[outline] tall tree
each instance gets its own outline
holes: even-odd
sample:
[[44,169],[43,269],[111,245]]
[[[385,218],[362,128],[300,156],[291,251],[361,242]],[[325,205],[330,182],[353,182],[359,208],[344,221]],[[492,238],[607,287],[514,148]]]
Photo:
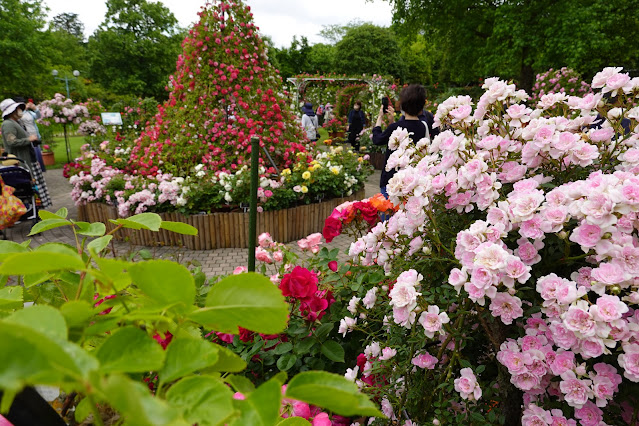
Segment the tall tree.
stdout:
[[279,68],[281,74],[284,79],[296,75],[307,72],[311,72],[310,60],[311,56],[311,46],[309,46],[307,38],[303,36],[298,40],[296,36],[294,36],[292,41],[290,47],[278,48],[274,49],[275,62]]
[[3,57],[0,63],[0,97],[5,97],[18,95],[35,97],[40,90],[44,78],[42,71],[48,68],[46,55],[41,54],[46,42],[42,30],[46,22],[41,0],[0,0],[0,49]]
[[407,70],[401,56],[401,48],[392,30],[370,24],[364,24],[348,30],[344,36],[335,46],[335,68],[337,72],[354,75],[363,73],[389,75],[402,79],[404,78]]
[[180,43],[184,34],[179,30],[176,19],[169,9],[158,2],[150,2],[146,0],[107,0],[107,13],[104,21],[89,40],[90,76],[107,89],[119,94],[131,94],[145,97],[150,96],[164,100],[167,96],[165,89],[170,74],[174,69],[180,49]]
[[84,40],[84,25],[79,19],[78,14],[74,13],[61,13],[53,17],[50,24],[50,29],[54,31],[58,31],[65,32],[75,37],[80,40]]

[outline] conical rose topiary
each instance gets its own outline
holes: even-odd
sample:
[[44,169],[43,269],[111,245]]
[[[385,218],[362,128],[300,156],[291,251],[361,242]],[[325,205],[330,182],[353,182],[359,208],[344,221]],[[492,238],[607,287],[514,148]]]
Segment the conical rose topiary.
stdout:
[[[176,73],[170,77],[169,85],[172,89],[168,100],[161,106],[155,118],[136,142],[129,164],[131,172],[150,176],[160,171],[186,176],[194,165],[202,163],[210,170],[232,170],[243,164],[249,164],[251,135],[259,135],[261,144],[266,147],[276,164],[286,166],[294,159],[296,153],[305,150],[306,139],[296,117],[286,107],[285,94],[281,93],[282,81],[278,71],[267,60],[266,48],[253,23],[251,9],[240,1],[221,0],[207,5],[199,12],[200,20],[191,30],[183,42],[183,53],[178,57]],[[260,161],[268,166],[265,156]]]

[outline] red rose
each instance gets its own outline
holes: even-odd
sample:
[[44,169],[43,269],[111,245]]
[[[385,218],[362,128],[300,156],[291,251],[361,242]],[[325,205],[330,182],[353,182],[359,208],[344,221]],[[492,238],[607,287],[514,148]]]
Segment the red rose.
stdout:
[[338,268],[338,264],[337,261],[331,261],[329,262],[328,263],[328,267],[331,271],[336,272],[337,272]]
[[291,273],[284,275],[279,286],[284,296],[290,296],[297,299],[307,299],[313,296],[317,290],[317,284],[318,280],[317,275],[305,268],[296,266]]
[[342,226],[342,222],[336,218],[331,215],[325,220],[325,224],[322,233],[327,243],[330,243],[333,239],[341,234]]
[[360,202],[362,201],[354,203],[354,207],[359,210],[361,214],[363,219],[368,222],[372,226],[378,219],[378,213],[377,209],[367,202]]

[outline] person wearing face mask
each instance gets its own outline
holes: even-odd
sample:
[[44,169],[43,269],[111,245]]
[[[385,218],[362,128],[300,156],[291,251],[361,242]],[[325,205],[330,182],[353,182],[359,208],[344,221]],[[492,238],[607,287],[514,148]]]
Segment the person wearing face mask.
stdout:
[[36,135],[29,135],[20,120],[23,116],[26,105],[23,103],[14,101],[13,99],[5,99],[0,104],[0,109],[3,120],[1,128],[4,148],[5,153],[14,155],[25,163],[36,183],[36,187],[41,201],[42,208],[46,208],[51,206],[51,202],[41,168],[36,158],[35,149],[41,142]]
[[[20,120],[29,135],[35,135],[39,141],[41,137],[37,124],[37,120],[41,118],[41,114],[34,103],[30,99],[26,102],[24,98],[18,97],[13,99],[19,103],[25,103],[26,107]],[[45,167],[40,146],[36,145],[34,147],[37,160],[43,172],[46,171],[46,167]]]
[[366,118],[364,113],[361,109],[362,104],[361,101],[356,101],[353,108],[348,114],[348,120],[349,126],[348,130],[349,134],[348,137],[348,141],[356,152],[359,150],[359,140],[357,139],[359,135],[362,131],[366,122]]

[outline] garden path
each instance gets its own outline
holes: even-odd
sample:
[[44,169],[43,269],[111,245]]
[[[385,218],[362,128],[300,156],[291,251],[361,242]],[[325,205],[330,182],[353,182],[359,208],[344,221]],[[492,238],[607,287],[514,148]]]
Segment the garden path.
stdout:
[[[183,263],[197,261],[202,265],[203,272],[209,277],[214,275],[229,274],[238,266],[247,266],[248,262],[247,249],[231,248],[207,250],[190,250],[185,248],[167,247],[149,249],[156,258],[163,258],[177,260]],[[44,243],[59,242],[75,245],[73,234],[68,227],[57,228],[32,237],[27,236],[30,231],[31,222],[23,222],[7,230],[7,239],[20,243],[30,238],[32,239],[31,247],[36,247]],[[46,171],[45,176],[53,203],[52,212],[65,206],[69,211],[69,218],[77,220],[77,210],[70,196],[71,186],[62,174],[62,169],[54,169]],[[348,248],[352,240],[347,235],[341,235],[325,246],[332,248],[340,248],[340,260],[347,260],[343,250]],[[380,171],[376,171],[368,179],[365,190],[366,198],[379,192]],[[129,251],[138,250],[144,248],[139,246],[132,246],[128,243],[115,243],[116,253],[123,254]],[[290,245],[298,255],[300,250],[294,242]]]

